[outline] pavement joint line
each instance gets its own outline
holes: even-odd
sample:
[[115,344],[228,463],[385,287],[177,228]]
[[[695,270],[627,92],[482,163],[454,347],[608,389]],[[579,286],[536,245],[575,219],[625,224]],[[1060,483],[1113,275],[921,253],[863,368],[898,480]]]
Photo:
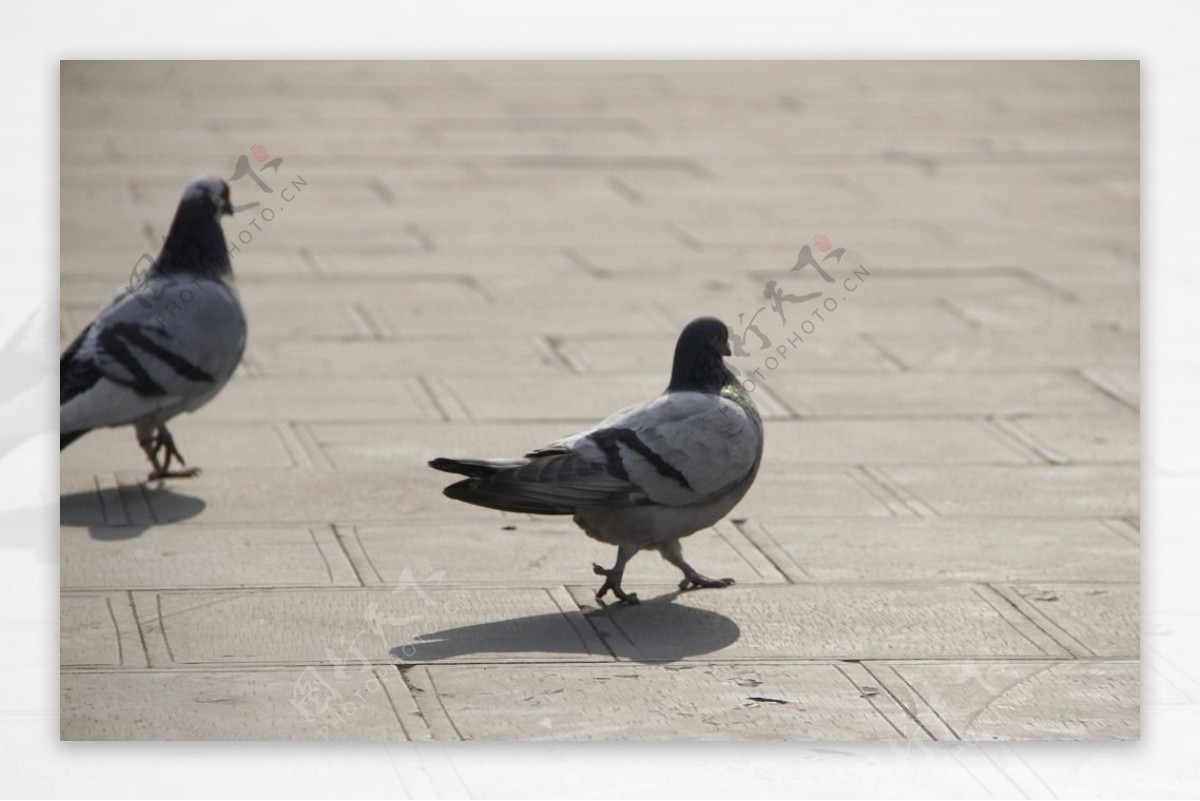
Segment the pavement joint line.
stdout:
[[846,680],[861,699],[865,700],[875,713],[884,719],[903,741],[912,741],[914,732],[902,729],[899,722],[881,708],[876,699],[880,697],[880,693],[887,693],[883,697],[890,701],[904,721],[915,726],[931,740],[936,740],[931,733],[912,718],[884,686],[873,688],[877,691],[872,695],[863,683],[855,680],[848,671],[862,672],[874,680],[873,676],[856,660],[851,663],[842,662],[834,665],[835,670]]
[[[744,519],[731,521],[732,525],[742,536],[775,570],[785,583],[796,583],[787,568],[788,565],[794,566],[806,583],[812,581],[812,575],[790,555],[777,541],[763,522]],[[757,531],[765,541],[761,542],[750,532]]]
[[[887,690],[901,707],[910,715],[917,724],[927,731],[932,740],[941,741],[946,740],[961,741],[961,737],[948,723],[937,710],[904,675],[895,669],[895,663],[879,661],[870,663],[864,662],[863,667],[876,679],[880,686]],[[878,667],[886,668],[888,674],[900,682],[907,692],[911,692],[916,702],[912,709],[902,701],[893,687],[890,679],[885,679],[882,673],[877,673],[873,668]],[[950,737],[946,738],[936,735],[921,718],[917,707],[918,705],[937,721]]]
[[[927,737],[931,741],[943,741],[944,737],[941,737],[922,721],[915,711],[902,701],[896,693],[890,683],[873,669],[874,663],[865,660],[857,663],[855,668],[864,672],[890,699],[892,703],[907,720]],[[883,665],[894,675],[899,676],[890,665]],[[911,740],[918,739],[907,733],[906,739]],[[948,732],[953,736],[953,731],[947,727]]]
[[[328,558],[323,549],[320,541],[318,538],[318,530],[309,527],[307,532],[314,547],[321,559],[325,569],[330,585],[334,585],[335,581],[332,568]],[[333,534],[336,541],[336,529]]]
[[[894,517],[914,517],[921,519],[942,517],[939,512],[893,479],[888,474],[882,467],[874,467],[864,464],[856,464],[846,468],[844,473],[855,481],[891,511]],[[908,515],[897,514],[897,505],[909,513]]]
[[[386,341],[388,337],[363,303],[359,301],[353,301],[348,306],[356,325],[366,339],[377,342]],[[391,337],[394,339],[399,337]]]
[[562,254],[572,263],[576,265],[586,273],[600,280],[607,280],[613,277],[611,271],[605,269],[599,266],[589,259],[579,250],[573,247],[568,246],[561,249]]
[[[1058,630],[1066,641],[1055,636],[1043,623],[1054,624],[1042,615],[1040,622],[1031,615],[1032,610],[1027,603],[1019,604],[1013,594],[1005,591],[1006,587],[1002,585],[986,583],[979,585],[976,589],[977,594],[990,605],[1019,633],[1041,650],[1051,655],[1046,649],[1046,643],[1039,643],[1011,619],[1010,614],[1015,614],[1019,620],[1033,627],[1034,631],[1041,635],[1071,658],[1077,659],[1083,656],[1096,656],[1091,650],[1085,648],[1055,624],[1054,629]],[[1072,644],[1078,647],[1073,649]],[[1082,652],[1076,648],[1082,648]]]
[[[1029,657],[1004,658],[964,655],[937,659],[917,659],[877,657],[850,660],[829,656],[799,659],[763,658],[739,658],[633,659],[625,657],[607,661],[587,660],[516,660],[450,659],[434,661],[388,661],[377,659],[355,660],[355,664],[363,664],[380,669],[396,668],[406,673],[419,668],[443,668],[466,669],[501,668],[536,671],[548,669],[627,669],[635,664],[678,670],[695,668],[740,666],[811,667],[817,666],[832,667],[847,663],[868,662],[881,665],[919,664],[944,666],[1029,664],[1050,668],[1065,665],[1087,665],[1094,666],[1116,664],[1138,665],[1138,659],[1133,657],[1081,659],[1055,658],[1033,659]],[[63,664],[61,672],[65,674],[86,674],[103,673],[127,675],[155,674],[272,672],[308,668],[337,668],[339,663],[310,660],[286,661],[206,662],[185,662],[137,667],[116,666],[109,664]],[[1191,700],[1162,704],[1175,707],[1191,705]]]
[[[373,585],[368,585],[363,576],[364,572],[363,568],[369,569],[374,575],[379,584],[383,584],[382,578],[370,559],[369,555],[363,550],[361,541],[358,537],[357,525],[341,526],[330,522],[329,527],[343,555],[349,564],[359,587],[366,588]],[[354,551],[364,561],[361,569],[351,551],[349,544],[351,541],[354,546]],[[346,533],[342,532],[343,528],[347,529]]]
[[1122,518],[1106,518],[1102,521],[1120,537],[1136,547],[1140,548],[1140,530],[1126,519]]
[[773,402],[783,409],[787,416],[782,420],[796,420],[809,419],[809,416],[801,412],[796,406],[803,406],[803,402],[794,403],[788,400],[779,392],[775,391],[765,381],[755,387],[755,392],[761,391]]
[[150,654],[147,646],[146,639],[138,614],[132,591],[129,590],[124,593],[126,602],[130,611],[138,637],[144,662],[144,667],[150,668],[151,664]]
[[413,741],[412,735],[409,731],[396,705],[395,700],[389,690],[384,675],[380,673],[379,669],[373,666],[370,673],[379,684],[388,703],[389,708],[406,741]]
[[552,362],[564,368],[568,374],[579,375],[584,372],[576,362],[562,350],[563,337],[552,335],[534,335],[533,340],[535,349],[543,353]]
[[105,595],[103,598],[108,617],[114,631],[118,633],[116,640],[118,664],[122,666],[125,664],[125,654],[121,636],[119,635],[120,629],[113,606],[111,595]]
[[292,467],[300,469],[319,470],[318,464],[312,457],[303,438],[296,429],[303,425],[293,422],[285,421],[269,426],[278,438],[292,463]]
[[[437,379],[430,379],[425,376],[417,376],[417,380],[420,387],[431,404],[441,417],[443,422],[458,422],[459,419],[451,416],[441,402],[432,385],[432,381]],[[471,419],[470,415],[452,390],[446,387],[447,393],[458,402],[458,408],[464,412],[466,419]]]
[[1080,377],[1086,382],[1098,390],[1124,407],[1138,413],[1140,420],[1140,402],[1136,404],[1128,401],[1120,393],[1104,382],[1088,374],[1087,368],[1071,371]]
[[982,321],[977,318],[964,309],[955,300],[945,297],[937,297],[934,302],[936,306],[944,309],[959,318],[969,327],[978,331],[982,331],[985,327]]
[[[417,699],[417,692],[409,680],[407,671],[402,665],[395,665],[395,675],[401,683],[413,707],[413,712],[424,728],[422,740],[436,740],[420,704]],[[388,697],[394,712],[408,736],[408,729],[396,705],[395,698],[388,689]],[[386,678],[386,672],[381,674],[378,667],[373,669],[381,684],[386,690],[388,682]],[[414,739],[409,735],[410,740]]]
[[[417,670],[409,672],[401,671],[414,699],[432,733],[436,739],[443,739],[439,734],[446,732],[452,733],[455,739],[463,742],[464,738],[446,707],[442,695],[438,692],[434,678],[427,665],[421,665]],[[435,721],[430,715],[431,710],[440,713],[437,718],[436,726],[441,732],[435,730]],[[436,704],[435,710],[430,709],[430,701]],[[425,707],[420,706],[422,699],[426,702]]]
[[[562,614],[590,656],[609,656],[614,660],[620,659],[610,645],[607,638],[593,625],[589,617],[571,595],[564,584],[545,588],[546,593]],[[597,653],[593,646],[598,643],[605,653]],[[594,639],[595,643],[588,640]]]
[[1012,452],[1027,458],[1032,457],[1043,464],[1054,465],[1066,465],[1074,463],[1067,456],[1040,443],[1034,435],[1020,426],[1019,419],[1015,416],[988,415],[984,419],[983,428],[995,440],[1006,446]]
[[306,246],[301,246],[297,251],[303,264],[309,268],[310,275],[305,278],[322,279],[329,277],[319,260],[312,252],[310,248]]
[[93,482],[102,511],[103,521],[106,525],[123,526],[131,526],[132,524],[121,500],[119,492],[119,485],[115,474],[109,473],[98,473],[93,476]]
[[[150,668],[169,667],[176,664],[167,639],[161,617],[160,594],[135,590],[130,592],[149,663]],[[146,612],[152,612],[153,619],[148,618]]]
[[[1074,635],[1021,593],[1017,588],[1043,586],[1034,582],[1007,582],[993,587],[1005,600],[1037,626],[1078,657],[1089,657],[1099,659],[1137,655],[1115,655],[1098,653]],[[1074,585],[1078,587],[1117,586],[1131,586],[1140,588],[1140,582],[1090,582],[1082,581]],[[1059,586],[1061,582],[1046,582],[1052,586]]]
[[[130,588],[116,588],[109,586],[62,586],[62,594],[67,596],[99,594],[128,589],[139,592],[161,592],[175,594],[221,592],[292,592],[302,590],[337,592],[349,590],[381,590],[391,585],[381,579],[377,583],[351,584],[245,584],[149,585]],[[890,588],[971,587],[989,584],[1014,583],[1006,578],[991,579],[965,578],[952,581],[928,578],[906,579],[871,579],[853,580],[812,578],[801,582],[784,580],[738,581],[735,586],[744,589],[810,589],[816,586],[829,587],[885,587]],[[561,585],[548,581],[530,580],[496,583],[442,581],[433,589],[518,590],[542,590]],[[1057,578],[1033,579],[1018,582],[1032,586],[1095,587],[1099,585],[1118,587],[1140,586],[1136,580],[1062,580]],[[673,594],[677,589],[676,583],[630,581],[626,586],[646,590],[663,590],[664,596]],[[587,589],[591,584],[567,582],[560,586]]]

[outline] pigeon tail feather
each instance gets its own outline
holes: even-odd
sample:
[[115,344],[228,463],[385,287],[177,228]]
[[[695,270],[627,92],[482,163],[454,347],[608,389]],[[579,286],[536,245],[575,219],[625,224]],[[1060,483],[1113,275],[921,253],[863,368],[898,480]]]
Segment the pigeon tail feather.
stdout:
[[497,488],[486,481],[475,478],[469,478],[447,486],[443,491],[444,496],[452,499],[488,508],[516,513],[558,515],[573,514],[576,509],[513,494],[509,491]]
[[502,470],[515,468],[525,465],[528,460],[496,460],[437,458],[427,463],[431,467],[441,471],[464,475],[474,478],[482,478],[491,476]]

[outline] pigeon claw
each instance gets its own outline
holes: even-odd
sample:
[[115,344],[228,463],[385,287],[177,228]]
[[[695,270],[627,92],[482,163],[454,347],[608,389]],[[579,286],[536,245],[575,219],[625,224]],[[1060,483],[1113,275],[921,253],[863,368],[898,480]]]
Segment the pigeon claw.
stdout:
[[[143,447],[154,468],[149,475],[148,480],[158,480],[166,478],[189,478],[194,477],[200,473],[200,469],[196,467],[186,468],[186,462],[178,450],[170,433],[165,426],[159,426],[154,437],[143,443]],[[186,469],[171,470],[172,461],[176,461]]]
[[201,468],[197,467],[192,467],[181,470],[169,470],[165,469],[155,470],[150,473],[148,477],[151,481],[169,478],[191,478],[201,474]]
[[690,589],[711,588],[724,588],[736,583],[733,578],[712,579],[702,575],[696,574],[697,575],[685,577],[679,584],[679,589],[685,591]]
[[614,575],[615,571],[604,568],[598,564],[593,564],[594,574],[605,576],[605,580],[601,587],[596,591],[596,599],[601,600],[611,590],[618,599],[625,604],[634,605],[639,604],[637,593],[627,593],[620,587],[621,574]]

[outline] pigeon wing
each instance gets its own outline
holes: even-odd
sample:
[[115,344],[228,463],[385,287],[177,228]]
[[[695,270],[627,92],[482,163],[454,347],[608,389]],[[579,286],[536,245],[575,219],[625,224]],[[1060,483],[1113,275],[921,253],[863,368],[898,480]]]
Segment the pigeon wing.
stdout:
[[762,432],[758,418],[730,398],[701,392],[674,392],[616,414],[595,428],[528,454],[533,457],[569,456],[594,467],[604,467],[602,481],[607,489],[614,479],[624,483],[624,495],[633,502],[680,506],[712,501],[748,478],[761,458]]
[[245,348],[246,325],[239,302],[231,289],[219,280],[199,280],[187,283],[176,277],[159,275],[149,278],[139,292],[123,288],[60,357],[60,420],[62,431],[123,424],[158,411],[185,408],[192,399],[211,396],[230,377]]

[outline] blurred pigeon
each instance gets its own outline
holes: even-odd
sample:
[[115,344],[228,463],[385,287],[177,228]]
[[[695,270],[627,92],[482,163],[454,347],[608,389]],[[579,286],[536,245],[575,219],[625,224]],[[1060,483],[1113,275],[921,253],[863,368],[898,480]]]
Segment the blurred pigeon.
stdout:
[[593,567],[606,580],[595,595],[601,599],[609,589],[623,602],[637,603],[636,594],[623,592],[621,585],[625,564],[641,549],[654,549],[684,573],[680,588],[729,586],[734,579],[710,579],[700,574],[683,559],[680,539],[717,522],[741,500],[755,479],[764,446],[762,422],[754,402],[721,359],[730,354],[728,327],[716,318],[705,317],[687,324],[677,342],[670,382],[665,392],[651,401],[620,411],[591,429],[530,452],[520,459],[488,460],[438,458],[428,464],[436,469],[469,477],[443,489],[446,497],[489,508],[529,514],[569,514],[590,537],[619,547],[613,568]]
[[195,476],[197,469],[171,471],[172,459],[186,466],[165,423],[180,413],[193,411],[209,401],[226,384],[242,357],[246,340],[246,319],[232,284],[232,268],[219,217],[233,213],[227,184],[219,178],[202,177],[187,185],[159,256],[140,279],[121,289],[60,357],[60,450],[93,428],[134,424],[138,442],[153,465],[152,478]]

